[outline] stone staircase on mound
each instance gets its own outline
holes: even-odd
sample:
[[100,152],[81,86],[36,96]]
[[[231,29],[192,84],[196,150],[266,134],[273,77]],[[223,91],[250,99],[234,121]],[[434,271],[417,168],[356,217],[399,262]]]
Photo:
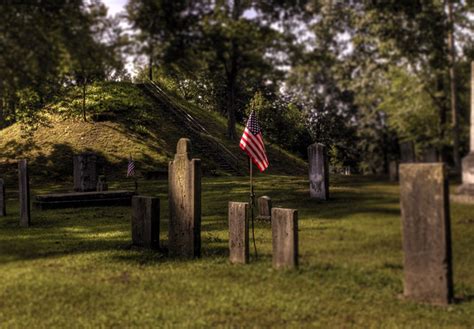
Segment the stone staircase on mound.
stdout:
[[186,108],[174,100],[154,81],[148,80],[147,83],[137,85],[158,104],[162,108],[167,111],[175,122],[183,127],[192,141],[193,147],[201,154],[205,154],[212,159],[221,171],[234,175],[245,175],[245,169],[239,164],[243,162],[231,151],[216,138],[210,134],[208,130],[194,117],[188,112]]

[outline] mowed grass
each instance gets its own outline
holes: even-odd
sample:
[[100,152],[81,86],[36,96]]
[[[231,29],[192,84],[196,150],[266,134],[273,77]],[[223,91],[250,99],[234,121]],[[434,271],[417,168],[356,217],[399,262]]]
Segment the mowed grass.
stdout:
[[[130,209],[126,207],[71,209],[32,212],[32,227],[25,229],[18,226],[18,203],[13,189],[8,190],[8,216],[0,219],[0,328],[28,327],[33,328],[67,327],[71,328],[128,327],[155,327],[198,328],[203,327],[284,328],[474,328],[474,206],[451,204],[455,292],[458,302],[446,308],[412,303],[401,298],[403,277],[398,188],[395,184],[363,177],[335,177],[331,183],[331,202],[317,202],[309,199],[306,177],[274,176],[260,176],[256,178],[256,194],[271,196],[275,206],[297,208],[299,212],[300,268],[292,271],[274,271],[271,266],[271,228],[269,223],[257,222],[255,232],[259,256],[248,265],[238,266],[228,264],[227,201],[246,201],[248,197],[248,178],[207,178],[203,179],[202,218],[202,258],[195,260],[174,260],[160,252],[131,247]],[[161,241],[166,247],[168,210],[167,205],[167,181],[140,181],[141,194],[160,196],[161,200]],[[45,186],[42,190],[34,188],[34,194],[49,192],[61,186]],[[112,183],[112,188],[132,188],[131,182]]]

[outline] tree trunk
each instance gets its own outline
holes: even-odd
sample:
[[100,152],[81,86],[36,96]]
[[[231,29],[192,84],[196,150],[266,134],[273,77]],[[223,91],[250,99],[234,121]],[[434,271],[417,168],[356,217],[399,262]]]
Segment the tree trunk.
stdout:
[[[227,71],[227,120],[228,118],[227,127],[227,135],[230,140],[236,140],[236,133],[235,129],[236,123],[236,84],[238,72],[238,66],[239,50],[237,42],[234,38],[232,41],[231,54],[230,67]],[[241,12],[241,0],[234,0],[233,4],[232,13],[232,20],[236,21],[240,18]]]
[[82,105],[83,119],[85,123],[87,121],[86,116],[86,83],[86,79],[83,80],[82,91]]
[[439,124],[439,140],[444,142],[440,144],[439,155],[439,162],[446,162],[447,158],[446,146],[444,144],[445,135],[446,115],[447,110],[445,104],[444,99],[443,93],[444,95],[444,87],[443,76],[441,73],[437,73],[436,86],[436,97],[438,106]]
[[230,78],[228,82],[227,95],[227,137],[231,140],[235,140],[236,138],[236,133],[235,128],[236,124],[235,107],[235,83],[234,79]]
[[452,0],[447,0],[448,14],[448,38],[449,60],[450,93],[450,99],[451,115],[452,119],[451,123],[453,139],[453,156],[454,164],[456,171],[460,171],[461,164],[461,160],[459,150],[459,125],[458,120],[459,118],[457,106],[456,89],[455,58],[456,52],[455,53],[454,34],[454,20],[453,15]]
[[150,45],[149,63],[149,73],[148,71],[149,78],[152,82],[153,80],[153,47],[154,46]]

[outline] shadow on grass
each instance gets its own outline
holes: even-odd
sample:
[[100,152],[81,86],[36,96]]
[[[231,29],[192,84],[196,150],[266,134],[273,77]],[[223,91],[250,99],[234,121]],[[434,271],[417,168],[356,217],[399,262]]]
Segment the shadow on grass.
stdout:
[[[49,257],[58,257],[74,254],[115,250],[130,252],[130,208],[124,207],[72,209],[54,210],[39,212],[33,211],[33,226],[28,229],[23,229],[18,226],[18,204],[15,203],[11,214],[0,222],[0,263],[16,260],[25,260]],[[334,190],[333,198],[326,202],[317,202],[308,197],[305,180],[299,177],[279,176],[275,177],[262,177],[259,183],[261,193],[271,196],[276,206],[295,208],[299,210],[301,220],[338,220],[367,213],[370,218],[377,219],[377,215],[399,217],[398,200],[394,193],[383,193],[371,187],[375,186],[369,179],[357,178],[353,181],[346,178],[338,178],[337,183],[346,186]],[[248,200],[248,195],[245,191],[248,187],[246,178],[219,178],[203,180],[202,229],[203,234],[202,249],[203,257],[227,257],[227,211],[229,201]],[[160,195],[162,204],[161,217],[161,234],[167,231],[168,212],[166,195],[167,185],[150,181],[142,184],[143,194]],[[256,221],[256,229],[270,229],[270,224]],[[132,257],[146,257],[146,253],[134,252]],[[167,258],[159,253],[151,258]],[[223,232],[218,236],[208,234],[212,232]],[[48,185],[43,189],[46,191],[52,185]],[[278,180],[282,184],[274,184]],[[304,228],[309,230],[314,228]]]

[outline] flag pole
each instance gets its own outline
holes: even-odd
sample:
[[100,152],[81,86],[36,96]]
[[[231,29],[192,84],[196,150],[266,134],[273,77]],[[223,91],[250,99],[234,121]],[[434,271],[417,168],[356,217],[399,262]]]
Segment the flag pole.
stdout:
[[258,255],[257,250],[255,238],[254,225],[254,211],[255,197],[253,183],[253,179],[252,160],[250,156],[249,157],[249,162],[250,182],[250,210],[251,218],[252,232],[252,236],[254,247],[255,255],[256,259],[258,259]]

